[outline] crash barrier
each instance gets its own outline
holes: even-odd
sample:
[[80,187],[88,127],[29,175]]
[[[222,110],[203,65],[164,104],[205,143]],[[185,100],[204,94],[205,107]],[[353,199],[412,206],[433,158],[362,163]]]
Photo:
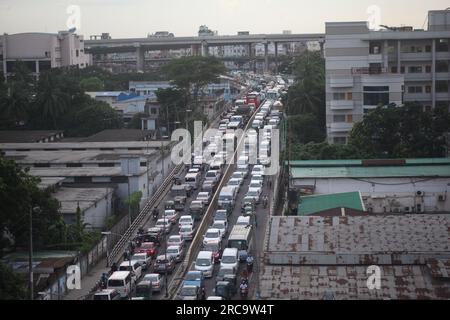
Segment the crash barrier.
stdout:
[[[169,286],[170,287],[169,292],[170,299],[174,299],[178,291],[184,277],[189,268],[188,268],[194,261],[196,257],[193,253],[195,253],[202,247],[203,235],[209,227],[213,218],[213,214],[217,207],[217,202],[222,188],[232,175],[235,165],[235,160],[233,163],[229,163],[226,168],[225,173],[214,195],[200,224],[193,240],[183,262],[173,278]],[[245,134],[243,134],[239,142],[233,155],[234,159],[236,159],[238,153],[240,152],[242,144],[245,140]],[[254,111],[252,116],[248,121],[246,126],[244,129],[244,133],[248,130],[259,108]],[[265,101],[262,101],[260,105],[261,107]]]

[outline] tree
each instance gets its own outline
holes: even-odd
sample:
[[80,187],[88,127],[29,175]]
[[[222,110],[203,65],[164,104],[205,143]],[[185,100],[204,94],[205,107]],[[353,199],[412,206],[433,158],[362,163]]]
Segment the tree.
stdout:
[[135,114],[129,123],[128,122],[127,128],[132,129],[141,129],[142,127],[141,119],[146,116],[144,113],[138,113],[136,114]]
[[170,61],[168,64],[163,67],[163,71],[167,76],[178,88],[182,89],[185,95],[185,106],[192,102],[194,110],[198,109],[198,99],[202,89],[208,84],[219,82],[219,75],[224,73],[226,70],[224,65],[221,61],[214,57],[189,56],[191,57],[184,57]]
[[9,267],[0,261],[0,300],[23,300],[27,299],[27,292],[26,283],[25,279],[15,272]]
[[59,128],[58,124],[61,117],[71,105],[71,94],[64,90],[60,83],[61,76],[58,76],[50,72],[46,72],[41,75],[38,83],[37,94],[35,104],[36,112],[37,110],[35,119],[40,119],[46,128],[58,129]]
[[335,144],[331,145],[326,142],[316,143],[312,143],[303,144],[297,144],[293,145],[292,149],[291,160],[327,160],[350,159],[363,159],[367,157],[359,151],[355,146],[351,145],[341,145]]
[[302,144],[310,142],[322,142],[325,138],[324,132],[320,128],[317,117],[314,114],[308,113],[306,114],[291,116],[288,118],[289,126],[291,134],[291,141],[295,141],[297,143],[302,143]]
[[104,82],[100,79],[97,77],[89,77],[81,80],[80,83],[81,88],[85,91],[100,91],[104,90]]
[[353,145],[364,153],[374,158],[396,158],[419,157],[439,157],[444,156],[446,143],[444,134],[450,130],[450,118],[448,109],[444,108],[437,108],[432,112],[424,112],[421,105],[417,103],[406,103],[404,106],[398,107],[394,105],[389,106],[379,107],[365,115],[363,121],[355,125],[350,135],[349,144]]
[[139,208],[140,203],[143,195],[141,191],[137,191],[139,192],[133,192],[127,200],[126,198],[125,204],[130,207],[131,211],[131,215],[133,218],[137,215]]
[[[42,190],[38,188],[38,179],[29,175],[14,162],[0,157],[0,201],[2,209],[0,212],[0,230],[7,232],[12,237],[6,237],[2,234],[0,245],[0,254],[6,249],[10,249],[14,247],[27,247],[29,238],[28,221],[29,213],[32,208],[39,207],[38,211],[33,212],[33,238],[35,248],[42,248],[48,245],[59,243],[62,239],[54,237],[61,230],[56,227],[61,220],[61,216],[58,211],[59,207],[59,203],[52,197],[50,191],[46,190]],[[52,227],[56,233],[49,233],[48,230]]]

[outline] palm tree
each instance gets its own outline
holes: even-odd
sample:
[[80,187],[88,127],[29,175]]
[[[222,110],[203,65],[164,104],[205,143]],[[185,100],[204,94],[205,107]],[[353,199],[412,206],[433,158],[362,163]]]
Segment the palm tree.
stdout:
[[45,119],[50,120],[52,125],[53,129],[57,129],[57,122],[67,109],[70,103],[70,95],[62,90],[61,89],[58,82],[58,78],[50,73],[45,73],[40,76],[38,87],[38,92],[35,103],[38,111],[41,116]]

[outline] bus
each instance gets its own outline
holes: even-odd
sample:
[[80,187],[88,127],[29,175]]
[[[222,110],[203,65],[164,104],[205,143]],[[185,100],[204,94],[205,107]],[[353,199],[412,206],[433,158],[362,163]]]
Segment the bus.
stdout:
[[242,225],[235,225],[232,230],[229,236],[228,241],[228,248],[234,248],[238,249],[239,255],[239,259],[241,262],[245,262],[249,253],[252,251],[253,245],[253,227],[250,225],[246,226]]

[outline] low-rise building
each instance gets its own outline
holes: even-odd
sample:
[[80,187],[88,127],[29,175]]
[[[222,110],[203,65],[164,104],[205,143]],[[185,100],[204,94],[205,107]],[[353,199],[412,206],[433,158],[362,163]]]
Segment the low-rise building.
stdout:
[[39,143],[54,142],[59,141],[65,137],[63,131],[59,131],[57,130],[53,131],[43,130],[0,130],[0,143]]
[[435,159],[409,159],[387,160],[355,160],[291,161],[291,185],[305,195],[321,195],[348,192],[360,192],[366,209],[370,213],[395,213],[450,212],[450,158],[437,158]]
[[[448,272],[450,268],[450,215],[446,214],[426,215],[422,213],[412,215],[387,215],[320,217],[315,216],[299,217],[271,217],[267,229],[261,274],[259,279],[261,299],[319,300],[324,299],[346,300],[351,299],[358,300],[374,299],[378,300],[393,299],[437,299],[446,300],[450,298],[450,285]],[[368,281],[370,276],[374,274],[374,270],[379,271],[379,288],[374,281]]]

